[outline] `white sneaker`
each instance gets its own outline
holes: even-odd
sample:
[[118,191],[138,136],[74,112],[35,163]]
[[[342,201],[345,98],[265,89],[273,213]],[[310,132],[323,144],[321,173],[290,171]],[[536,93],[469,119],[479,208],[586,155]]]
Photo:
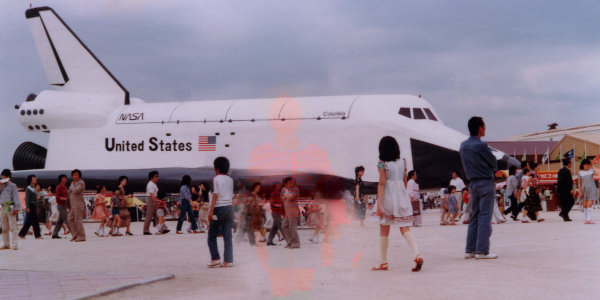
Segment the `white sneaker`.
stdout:
[[218,260],[214,260],[212,261],[208,264],[206,265],[209,267],[217,267],[221,265],[221,262],[219,258]]
[[465,259],[469,259],[474,258],[477,256],[473,253],[466,253],[465,255]]
[[498,255],[496,254],[492,254],[490,253],[486,255],[479,254],[475,255],[475,258],[478,259],[494,259],[498,258]]

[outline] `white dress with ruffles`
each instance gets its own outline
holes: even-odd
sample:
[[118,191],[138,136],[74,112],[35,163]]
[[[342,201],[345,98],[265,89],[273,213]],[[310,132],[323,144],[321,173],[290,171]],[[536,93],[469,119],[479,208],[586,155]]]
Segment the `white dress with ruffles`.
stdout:
[[378,216],[374,207],[370,220],[381,225],[389,225],[395,227],[405,227],[412,226],[414,218],[412,205],[403,180],[406,173],[406,161],[380,162],[377,167],[384,170],[386,174],[386,179],[385,193],[383,199],[377,199],[382,202],[383,217]]

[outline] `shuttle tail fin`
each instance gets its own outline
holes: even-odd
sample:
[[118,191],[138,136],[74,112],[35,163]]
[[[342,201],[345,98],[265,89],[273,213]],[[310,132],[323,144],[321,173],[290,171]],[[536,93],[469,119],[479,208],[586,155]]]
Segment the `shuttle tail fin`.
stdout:
[[106,95],[123,95],[125,105],[129,105],[129,93],[120,83],[104,66],[97,58],[83,43],[58,15],[49,7],[38,7],[26,10],[26,16],[49,82],[56,90],[84,93],[90,93]]

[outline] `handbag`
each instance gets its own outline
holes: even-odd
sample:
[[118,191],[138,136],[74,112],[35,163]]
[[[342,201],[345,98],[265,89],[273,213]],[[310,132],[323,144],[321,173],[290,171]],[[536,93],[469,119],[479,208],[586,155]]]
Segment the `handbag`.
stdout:
[[413,211],[413,215],[416,216],[421,215],[420,206],[420,205],[419,201],[411,201],[411,203]]
[[119,211],[119,215],[121,219],[127,219],[131,218],[131,215],[128,209],[126,208],[120,208]]

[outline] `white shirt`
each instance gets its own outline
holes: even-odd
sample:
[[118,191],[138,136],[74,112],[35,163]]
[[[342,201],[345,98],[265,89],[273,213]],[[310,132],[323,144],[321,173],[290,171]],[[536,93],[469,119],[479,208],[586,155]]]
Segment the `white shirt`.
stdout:
[[219,207],[232,205],[234,183],[230,176],[224,175],[218,175],[213,178],[213,187],[214,191],[213,194],[217,194],[217,199],[214,207]]
[[156,197],[158,192],[158,188],[156,184],[154,182],[150,181],[149,181],[147,185],[146,191],[147,195],[146,202],[147,205],[151,206],[155,205],[151,195],[152,194]]
[[466,187],[463,181],[460,177],[455,178],[457,179],[453,179],[450,181],[450,185],[452,185],[456,187],[456,192],[462,192],[462,190]]
[[407,190],[409,197],[412,197],[414,201],[418,201],[420,198],[420,196],[418,192],[419,188],[418,184],[412,179],[410,179],[407,184]]

